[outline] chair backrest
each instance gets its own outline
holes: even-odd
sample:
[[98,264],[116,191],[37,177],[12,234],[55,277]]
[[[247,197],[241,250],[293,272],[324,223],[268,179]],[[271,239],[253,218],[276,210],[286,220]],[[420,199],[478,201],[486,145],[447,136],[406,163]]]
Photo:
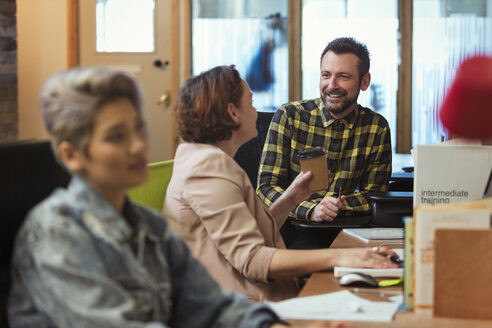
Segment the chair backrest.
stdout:
[[238,150],[234,158],[237,163],[245,170],[254,188],[256,189],[259,166],[263,148],[266,138],[271,121],[275,112],[258,112],[258,116],[256,124],[258,135],[253,139],[242,145]]
[[171,178],[174,160],[169,160],[165,161],[152,163],[148,165],[148,179],[145,183],[134,188],[129,189],[127,193],[129,198],[136,203],[153,208],[160,212],[162,211],[167,188]]
[[65,187],[70,179],[69,173],[55,161],[49,141],[20,141],[11,143],[0,144],[0,202],[1,206],[0,251],[0,327],[8,327],[7,318],[7,299],[10,286],[10,263],[14,240],[18,230],[29,210],[48,196],[56,187]]

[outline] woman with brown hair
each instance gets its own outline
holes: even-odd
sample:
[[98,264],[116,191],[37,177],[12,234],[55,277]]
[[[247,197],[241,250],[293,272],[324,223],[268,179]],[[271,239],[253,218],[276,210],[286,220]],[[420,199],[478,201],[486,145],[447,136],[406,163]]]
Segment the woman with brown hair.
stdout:
[[[257,196],[246,174],[232,158],[240,146],[256,136],[256,110],[252,104],[252,94],[248,86],[233,66],[219,66],[186,81],[180,91],[175,108],[179,134],[185,142],[179,145],[174,160],[173,175],[167,190],[164,210],[171,226],[188,244],[194,256],[200,260],[224,290],[241,292],[254,301],[287,299],[296,296],[299,290],[297,277],[313,272],[326,270],[338,266],[391,268],[398,266],[369,248],[347,249],[286,250],[278,228],[282,225],[291,209],[311,194],[307,187],[307,182],[311,177],[311,172],[301,172],[286,191],[268,209]],[[382,247],[379,252],[396,256],[392,250]]]
[[[100,67],[73,69],[57,73],[44,84],[40,94],[40,103],[44,121],[52,143],[55,156],[73,176],[67,188],[58,188],[51,195],[30,211],[17,237],[12,262],[12,281],[9,300],[9,322],[11,327],[145,328],[206,328],[231,327],[250,328],[283,327],[277,315],[265,304],[252,304],[242,295],[222,292],[203,267],[190,253],[184,242],[171,232],[165,220],[154,211],[133,203],[126,196],[126,189],[143,183],[147,178],[147,156],[149,144],[143,113],[143,99],[141,91],[135,80],[123,73]],[[328,327],[319,322],[310,327]]]

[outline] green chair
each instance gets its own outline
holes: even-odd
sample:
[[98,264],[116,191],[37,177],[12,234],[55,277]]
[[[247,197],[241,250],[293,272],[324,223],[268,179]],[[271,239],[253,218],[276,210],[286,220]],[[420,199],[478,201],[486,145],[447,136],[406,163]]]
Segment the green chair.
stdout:
[[157,162],[148,164],[148,180],[143,184],[128,190],[127,193],[128,197],[134,202],[155,209],[160,212],[162,211],[167,187],[171,178],[174,160],[166,160],[168,161]]

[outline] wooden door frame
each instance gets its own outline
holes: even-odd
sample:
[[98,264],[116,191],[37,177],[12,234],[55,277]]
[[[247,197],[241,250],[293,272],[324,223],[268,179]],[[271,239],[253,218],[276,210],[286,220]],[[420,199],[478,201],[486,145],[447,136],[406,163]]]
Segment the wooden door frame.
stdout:
[[409,154],[412,147],[412,81],[413,59],[412,41],[413,29],[413,0],[398,0],[398,6],[399,28],[400,41],[399,39],[400,49],[400,64],[398,68],[398,79],[396,129],[396,153],[404,153]]
[[78,57],[79,49],[78,45],[79,43],[79,27],[78,23],[79,19],[78,10],[78,6],[79,0],[67,0],[67,36],[68,52],[67,64],[68,68],[72,68],[78,66],[79,62],[79,55]]
[[[171,53],[170,57],[171,81],[170,91],[173,102],[176,99],[181,83],[188,78],[191,72],[190,68],[191,54],[191,0],[171,0]],[[69,69],[80,65],[79,50],[80,39],[79,26],[79,0],[67,0],[67,20],[68,54],[67,65]],[[176,124],[173,119],[171,136],[174,153],[179,143]]]
[[[175,65],[171,65],[171,98],[174,102],[176,100],[181,84],[190,77],[191,73],[191,0],[171,0],[171,30],[174,31],[171,36],[171,62],[177,63]],[[177,131],[176,121],[173,119],[172,130],[172,135],[174,151],[175,152],[180,141]],[[174,119],[174,110],[173,112],[173,117]]]
[[288,52],[289,56],[288,61],[289,70],[288,79],[288,98],[289,102],[302,99],[302,49],[301,45],[302,29],[302,0],[288,0],[288,27],[287,31],[288,37]]

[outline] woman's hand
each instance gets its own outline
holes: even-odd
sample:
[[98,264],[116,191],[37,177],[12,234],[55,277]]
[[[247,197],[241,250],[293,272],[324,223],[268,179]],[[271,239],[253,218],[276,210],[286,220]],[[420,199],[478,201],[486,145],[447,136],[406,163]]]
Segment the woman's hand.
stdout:
[[340,252],[335,260],[337,266],[351,267],[366,268],[396,268],[401,265],[394,263],[384,255],[391,255],[397,258],[399,257],[396,252],[388,248],[383,246],[384,247],[378,247],[376,252],[371,248],[350,248],[338,249]]
[[308,184],[309,180],[312,178],[312,174],[309,170],[308,172],[300,172],[289,186],[285,191],[282,196],[291,203],[291,207],[293,207],[305,200],[315,191],[309,191]]
[[365,268],[399,268],[398,264],[394,263],[384,255],[391,255],[398,258],[398,254],[386,247],[379,247],[374,249],[370,248],[334,248],[306,250],[284,249],[277,249],[271,259],[268,275],[270,279],[276,279],[300,276],[315,272],[330,270],[337,266]]
[[292,208],[300,203],[309,197],[313,192],[309,190],[308,185],[308,181],[312,178],[312,174],[309,170],[308,172],[300,172],[291,184],[274,203],[270,205],[270,210],[274,217],[279,227],[282,225],[287,218]]

